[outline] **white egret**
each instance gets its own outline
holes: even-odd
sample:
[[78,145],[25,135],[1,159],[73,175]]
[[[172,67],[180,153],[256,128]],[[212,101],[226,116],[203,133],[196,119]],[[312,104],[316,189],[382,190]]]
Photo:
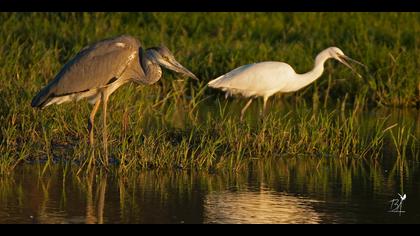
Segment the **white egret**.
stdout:
[[360,77],[361,77],[345,60],[351,61],[364,66],[363,64],[346,56],[338,47],[329,47],[321,52],[316,56],[314,68],[309,72],[302,74],[297,74],[289,64],[283,62],[269,61],[245,65],[237,68],[213,80],[208,83],[209,87],[221,89],[226,92],[226,96],[233,95],[241,95],[245,97],[251,97],[244,107],[241,111],[241,122],[245,111],[249,107],[254,97],[263,97],[263,114],[265,114],[266,107],[266,103],[269,97],[278,92],[286,93],[296,91],[310,84],[321,76],[324,70],[324,62],[331,58],[335,59],[347,66]]

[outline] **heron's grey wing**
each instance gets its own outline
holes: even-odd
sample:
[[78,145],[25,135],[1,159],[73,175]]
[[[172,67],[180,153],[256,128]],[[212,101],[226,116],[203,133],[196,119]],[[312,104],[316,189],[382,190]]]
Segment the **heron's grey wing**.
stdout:
[[130,62],[136,63],[132,60],[129,60],[130,56],[137,56],[140,43],[132,37],[125,36],[118,37],[101,41],[81,51],[73,58],[68,62],[64,66],[54,79],[33,98],[31,106],[36,107],[42,106],[50,97],[62,96],[75,93],[82,92],[101,87],[105,85],[112,79],[121,75],[129,65]]

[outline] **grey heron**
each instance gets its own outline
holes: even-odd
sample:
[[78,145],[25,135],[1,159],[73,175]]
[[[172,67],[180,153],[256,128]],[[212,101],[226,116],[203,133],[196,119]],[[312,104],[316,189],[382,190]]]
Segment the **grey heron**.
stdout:
[[137,39],[129,35],[123,35],[117,37],[106,39],[93,44],[84,48],[79,52],[72,59],[67,62],[51,82],[38,92],[32,101],[31,106],[41,108],[41,109],[53,104],[59,104],[71,101],[77,101],[83,98],[87,98],[90,104],[94,104],[88,121],[89,139],[92,146],[94,142],[94,137],[93,132],[95,115],[101,103],[103,104],[103,143],[106,157],[108,156],[106,115],[108,98],[114,91],[124,84],[130,82],[134,82],[138,84],[150,85],[158,81],[162,75],[162,71],[161,66],[195,79],[198,79],[194,74],[177,62],[172,53],[165,46],[155,47],[144,49]]
[[269,61],[245,65],[239,67],[209,82],[207,86],[219,89],[226,92],[226,96],[233,95],[240,95],[251,98],[249,100],[241,111],[241,115],[240,119],[242,122],[244,113],[251,103],[254,97],[263,97],[263,114],[265,113],[266,107],[266,103],[269,97],[278,92],[286,93],[296,91],[310,84],[322,75],[324,68],[324,63],[331,58],[335,59],[347,66],[360,77],[361,77],[345,60],[351,61],[364,66],[363,64],[346,56],[338,47],[329,47],[321,52],[316,56],[314,68],[309,72],[302,74],[297,74],[289,64],[283,62]]

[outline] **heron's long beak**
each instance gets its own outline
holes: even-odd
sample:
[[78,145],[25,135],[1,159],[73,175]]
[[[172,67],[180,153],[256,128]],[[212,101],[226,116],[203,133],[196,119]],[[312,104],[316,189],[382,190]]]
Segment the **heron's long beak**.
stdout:
[[168,69],[170,69],[177,72],[185,75],[194,79],[198,81],[198,78],[190,71],[183,66],[178,62],[174,60],[170,60],[172,61],[169,61]]
[[347,56],[343,55],[339,55],[338,58],[338,60],[349,68],[356,74],[361,78],[363,77],[357,72],[356,71],[347,61],[350,61],[362,66],[366,68],[366,65],[362,64],[362,63],[351,58]]

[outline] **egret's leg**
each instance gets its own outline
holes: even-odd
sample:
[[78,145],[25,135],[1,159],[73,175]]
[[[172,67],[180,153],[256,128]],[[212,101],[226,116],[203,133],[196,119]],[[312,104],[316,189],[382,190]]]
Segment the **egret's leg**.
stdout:
[[248,107],[249,107],[252,102],[253,98],[251,98],[247,103],[243,109],[241,110],[241,114],[240,121],[244,120],[243,119],[244,113]]
[[264,97],[263,100],[263,114],[262,112],[264,118],[266,115],[266,106],[268,99],[268,97]]
[[107,110],[108,94],[106,90],[101,92],[101,97],[103,104],[103,141],[105,156],[105,160],[106,166],[108,163],[108,155],[107,136],[107,121],[106,123],[107,117],[106,119],[107,114]]
[[90,144],[93,148],[94,142],[94,135],[93,131],[94,127],[94,121],[96,113],[98,110],[100,103],[101,100],[99,98],[95,103],[90,115],[88,122],[88,128],[90,140]]

